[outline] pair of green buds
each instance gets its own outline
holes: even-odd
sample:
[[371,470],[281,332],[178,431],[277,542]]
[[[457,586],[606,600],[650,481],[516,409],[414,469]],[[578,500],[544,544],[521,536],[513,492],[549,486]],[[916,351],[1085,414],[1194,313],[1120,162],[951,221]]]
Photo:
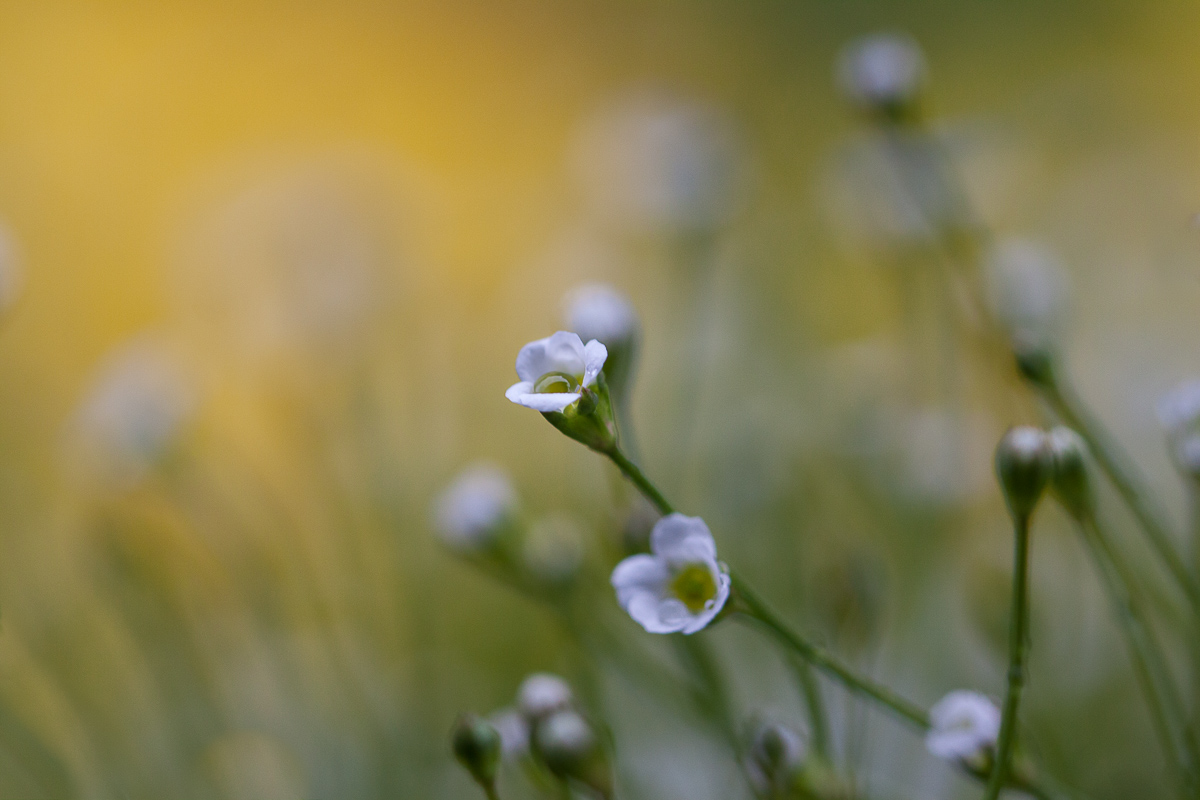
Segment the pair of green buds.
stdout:
[[1070,428],[1059,426],[1047,432],[1031,426],[1019,426],[1009,430],[1001,440],[996,451],[996,470],[1011,515],[1018,520],[1028,520],[1048,487],[1071,516],[1080,520],[1091,517],[1095,506],[1087,468],[1087,448],[1082,438]]

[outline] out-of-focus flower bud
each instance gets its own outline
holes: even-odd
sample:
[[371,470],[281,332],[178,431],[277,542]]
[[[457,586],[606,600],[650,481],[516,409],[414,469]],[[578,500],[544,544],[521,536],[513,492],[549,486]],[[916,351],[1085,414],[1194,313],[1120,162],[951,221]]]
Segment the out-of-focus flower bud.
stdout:
[[1200,419],[1200,378],[1183,382],[1162,396],[1157,403],[1156,410],[1160,423],[1169,434],[1175,435],[1194,427]]
[[778,722],[759,722],[753,728],[749,747],[745,757],[746,774],[756,792],[766,797],[783,797],[796,781],[807,754],[805,737],[799,730]]
[[900,119],[910,114],[914,109],[925,79],[926,70],[925,59],[915,40],[904,34],[878,33],[855,40],[844,47],[838,59],[837,70],[838,84],[849,100],[865,110],[880,113],[889,118]]
[[1026,349],[1034,346],[1051,347],[1060,329],[1068,299],[1068,286],[1065,269],[1052,251],[1037,242],[1013,238],[1000,241],[989,253],[985,259],[987,299],[991,314],[1012,340],[1019,341]]
[[479,462],[463,470],[437,498],[434,508],[434,525],[439,535],[448,546],[459,552],[482,552],[491,548],[514,523],[518,508],[517,495],[506,473],[493,465]]
[[568,293],[565,299],[565,321],[568,328],[576,333],[582,341],[597,340],[606,346],[609,355],[603,367],[610,391],[617,399],[627,398],[636,364],[638,343],[640,336],[640,323],[635,310],[627,297],[612,287],[601,284],[589,284],[577,288]]
[[1094,511],[1094,500],[1087,468],[1087,445],[1076,432],[1064,426],[1057,426],[1048,433],[1047,440],[1053,464],[1051,489],[1065,509],[1077,520],[1083,520],[1091,517]]
[[538,520],[530,527],[522,548],[523,561],[528,572],[544,585],[561,586],[569,583],[578,573],[584,558],[583,539],[579,524],[568,516],[554,515]]
[[1029,426],[1018,426],[1007,432],[998,445],[995,460],[997,473],[1011,514],[1018,520],[1027,520],[1041,497],[1051,476],[1053,469],[1050,451],[1045,433],[1037,428]]
[[572,780],[589,787],[605,798],[611,796],[612,784],[611,769],[599,739],[592,727],[582,715],[571,709],[556,711],[536,725],[534,735],[534,749],[541,762],[556,776],[564,780]]
[[944,760],[963,763],[970,767],[983,768],[989,763],[998,738],[1001,721],[1001,712],[990,699],[978,692],[960,690],[951,692],[930,709],[930,729],[926,736],[926,746],[929,752],[936,757]]
[[530,728],[529,722],[517,708],[503,708],[489,716],[488,721],[497,732],[500,737],[501,755],[503,760],[509,762],[517,760],[527,754],[529,750]]
[[558,676],[547,673],[535,673],[528,676],[521,685],[518,691],[517,705],[521,713],[529,720],[539,720],[553,713],[570,707],[573,701],[573,693],[568,683]]
[[473,714],[462,714],[457,720],[451,734],[452,748],[455,756],[481,787],[490,792],[494,786],[496,771],[501,751],[501,738],[493,726],[486,721]]
[[1178,469],[1185,475],[1200,481],[1200,432],[1192,432],[1178,438],[1171,447],[1172,457]]

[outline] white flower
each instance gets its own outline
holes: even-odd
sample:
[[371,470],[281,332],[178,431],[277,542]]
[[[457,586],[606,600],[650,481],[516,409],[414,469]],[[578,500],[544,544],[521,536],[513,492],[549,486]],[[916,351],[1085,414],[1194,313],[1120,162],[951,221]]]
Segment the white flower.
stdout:
[[1168,432],[1177,433],[1192,426],[1200,417],[1200,379],[1191,379],[1177,386],[1162,396],[1158,402],[1156,410],[1161,424]]
[[576,288],[567,294],[565,301],[566,308],[565,319],[567,326],[583,340],[595,339],[610,347],[623,343],[637,334],[639,327],[638,317],[628,298],[613,287],[602,284],[588,284]]
[[529,747],[530,725],[524,715],[515,708],[505,708],[493,713],[487,720],[497,732],[500,737],[501,745],[501,756],[506,761],[514,761],[525,755],[528,751]]
[[598,743],[592,728],[579,712],[569,709],[563,709],[553,713],[537,726],[535,734],[538,753],[552,770],[569,773],[574,765],[584,759],[594,751]]
[[528,676],[521,685],[518,692],[517,705],[522,714],[529,720],[536,720],[558,711],[568,708],[573,703],[573,693],[568,683],[558,676],[548,673],[535,673]]
[[1065,271],[1061,262],[1051,250],[1035,241],[1011,238],[1002,241],[989,252],[986,259],[988,304],[994,317],[1011,335],[1042,340],[1050,337],[1058,327],[1067,304],[1069,289]]
[[1001,721],[1001,712],[990,699],[978,692],[960,690],[951,692],[933,706],[930,712],[931,727],[925,739],[927,750],[937,758],[953,761],[976,759],[995,746],[999,732]]
[[560,331],[550,337],[529,343],[522,348],[516,360],[516,371],[521,380],[506,391],[506,397],[513,402],[541,412],[561,412],[580,399],[583,389],[593,387],[607,358],[607,348],[594,338],[585,345],[577,334]]
[[851,100],[865,106],[893,106],[909,102],[920,89],[925,75],[925,61],[920,48],[911,37],[899,34],[875,34],[853,41],[843,48],[838,61],[838,80],[842,89]]
[[515,515],[518,505],[517,495],[506,473],[491,464],[477,463],[462,471],[436,499],[434,511],[434,524],[444,542],[458,551],[483,550],[493,542],[504,526]]
[[1181,437],[1174,445],[1173,450],[1174,457],[1179,468],[1189,475],[1200,478],[1200,433],[1191,433]]
[[613,571],[611,579],[619,603],[633,619],[651,633],[693,633],[702,629],[720,612],[729,596],[731,581],[726,567],[717,561],[715,542],[706,524],[699,518],[673,513],[658,521],[650,535],[651,555],[641,554],[625,558]]

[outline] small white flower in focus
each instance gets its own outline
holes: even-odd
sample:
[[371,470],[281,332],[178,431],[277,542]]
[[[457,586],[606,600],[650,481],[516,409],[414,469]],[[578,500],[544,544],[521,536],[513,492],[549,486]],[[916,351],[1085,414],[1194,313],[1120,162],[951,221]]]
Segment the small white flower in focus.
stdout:
[[516,370],[520,381],[506,390],[506,396],[510,401],[544,413],[561,412],[581,398],[583,390],[594,386],[607,358],[607,350],[601,342],[592,339],[585,345],[576,333],[560,331],[550,337],[529,343],[522,348],[516,360]]
[[730,595],[731,581],[726,567],[717,561],[715,541],[703,519],[673,513],[658,521],[650,535],[651,553],[631,556],[618,563],[610,578],[619,603],[633,619],[651,633],[693,633],[702,629],[718,615]]
[[146,337],[140,337],[121,347],[107,357],[77,414],[71,439],[78,448],[70,453],[91,477],[99,477],[112,484],[128,486],[138,481],[165,456],[178,439],[185,425],[194,415],[198,405],[197,388],[175,354],[165,343]]
[[496,466],[486,463],[478,463],[463,470],[437,498],[434,509],[434,524],[442,540],[453,549],[465,552],[482,550],[491,545],[516,514],[518,507],[517,495],[507,474]]
[[913,100],[921,89],[926,73],[925,59],[917,43],[909,35],[882,33],[867,36],[851,42],[843,48],[838,60],[837,76],[840,87],[852,102],[867,108],[896,108],[907,104]]
[[501,756],[504,761],[511,762],[523,757],[528,751],[529,747],[530,725],[524,715],[515,708],[504,708],[489,716],[488,721],[500,736],[501,748]]
[[565,296],[565,319],[567,326],[584,341],[595,339],[610,348],[620,345],[637,335],[639,328],[638,316],[627,296],[610,286],[601,284],[587,284],[574,289]]
[[528,676],[521,685],[518,692],[517,704],[520,711],[528,720],[538,720],[558,711],[569,708],[573,701],[573,693],[569,685],[564,679],[550,673],[535,673]]
[[951,692],[933,706],[930,712],[931,727],[926,736],[926,746],[928,751],[937,758],[950,761],[974,761],[983,757],[988,750],[995,747],[1001,725],[1001,712],[988,697],[973,691],[959,690]]
[[1065,270],[1061,262],[1049,248],[1035,242],[1016,238],[1003,240],[993,248],[986,258],[987,296],[989,307],[995,319],[1012,336],[1042,342],[1052,339],[1060,327],[1067,304],[1069,291]]
[[1159,399],[1156,409],[1160,423],[1169,433],[1176,434],[1194,425],[1200,418],[1200,379],[1192,379],[1182,383],[1166,393]]

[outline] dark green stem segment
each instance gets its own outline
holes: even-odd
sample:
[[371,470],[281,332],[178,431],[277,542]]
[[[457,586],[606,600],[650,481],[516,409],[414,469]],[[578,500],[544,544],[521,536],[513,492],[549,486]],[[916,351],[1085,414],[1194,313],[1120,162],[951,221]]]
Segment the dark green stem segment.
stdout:
[[1045,400],[1066,425],[1074,429],[1084,438],[1096,460],[1143,530],[1157,554],[1185,593],[1195,610],[1200,611],[1200,586],[1187,568],[1173,541],[1173,537],[1150,491],[1128,455],[1068,386],[1063,384],[1053,364],[1049,363],[1039,375],[1027,375]]
[[1007,683],[995,760],[985,795],[985,800],[997,800],[1008,776],[1015,747],[1018,708],[1024,685],[1027,653],[1029,610],[1029,592],[1028,588],[1030,527],[1028,515],[1014,517],[1014,555]]
[[811,665],[806,661],[798,657],[788,658],[789,665],[795,675],[807,710],[812,733],[813,749],[816,755],[828,759],[830,755],[830,738],[828,716],[820,685]]
[[494,783],[484,785],[484,790],[487,800],[499,800],[499,794]]
[[670,504],[642,472],[638,466],[628,459],[620,449],[615,446],[604,451],[604,455],[610,458],[620,470],[655,507],[663,515],[673,514],[675,510]]
[[817,669],[829,675],[853,692],[873,699],[924,731],[929,727],[928,715],[925,710],[883,686],[861,676],[823,648],[809,641],[791,629],[779,616],[744,580],[731,572],[734,590],[738,598],[744,605],[747,616],[762,626],[784,645]]

